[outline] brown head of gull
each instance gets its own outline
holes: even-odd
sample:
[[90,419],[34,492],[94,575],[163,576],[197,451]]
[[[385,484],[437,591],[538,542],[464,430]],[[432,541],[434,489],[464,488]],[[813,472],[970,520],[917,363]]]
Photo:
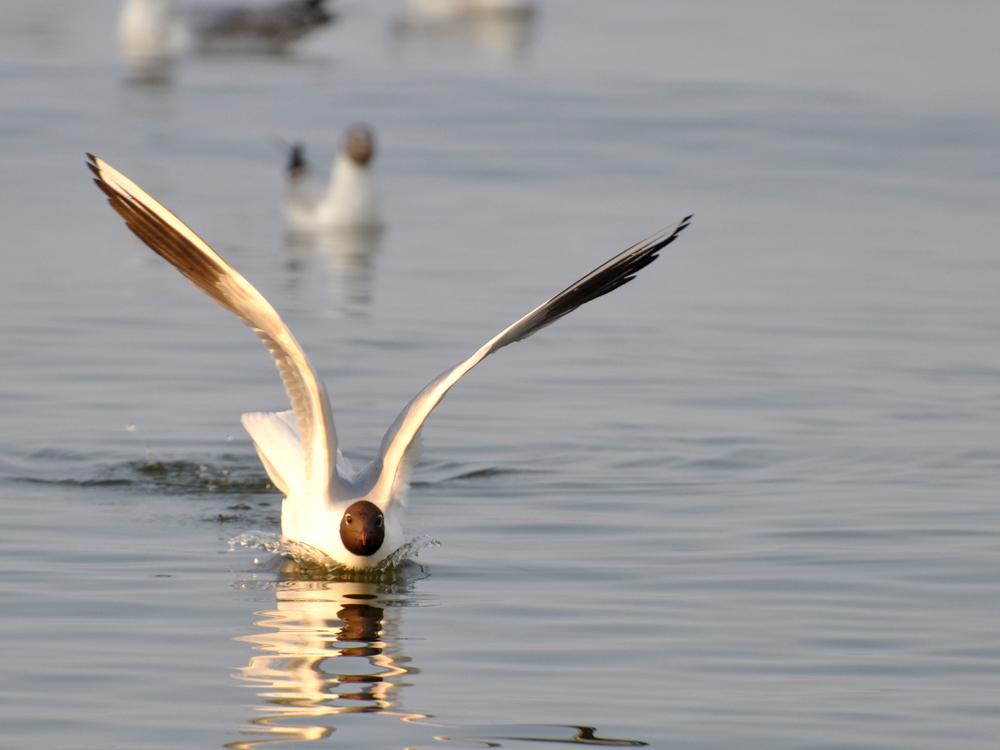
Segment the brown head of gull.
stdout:
[[359,123],[348,128],[345,134],[344,152],[352,161],[361,166],[367,165],[374,155],[375,148],[373,131],[367,124]]
[[342,543],[346,549],[355,555],[365,557],[373,555],[379,551],[385,539],[385,526],[383,512],[374,504],[365,500],[360,500],[349,506],[342,516],[339,531]]

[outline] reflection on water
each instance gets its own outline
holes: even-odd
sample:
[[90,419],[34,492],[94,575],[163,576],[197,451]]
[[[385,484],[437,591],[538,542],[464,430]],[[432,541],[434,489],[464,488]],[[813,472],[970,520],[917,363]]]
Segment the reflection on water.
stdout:
[[376,257],[379,250],[382,233],[381,229],[344,229],[310,233],[290,233],[286,238],[290,287],[292,293],[302,291],[314,277],[322,279],[324,287],[320,296],[328,302],[325,311],[363,317],[371,301]]
[[548,725],[450,726],[433,722],[431,715],[401,711],[401,690],[408,685],[407,677],[419,673],[401,649],[401,609],[416,606],[415,584],[429,574],[412,560],[375,578],[367,571],[356,575],[279,557],[260,567],[265,571],[277,569],[277,580],[270,584],[244,583],[244,587],[276,591],[275,609],[256,611],[258,632],[234,639],[253,645],[254,654],[246,667],[238,670],[233,677],[253,687],[262,702],[252,727],[242,731],[247,738],[224,745],[239,750],[264,747],[269,744],[311,741],[327,738],[337,729],[333,718],[351,714],[377,714],[398,718],[429,741],[500,747],[500,740],[515,743],[562,743],[607,746],[645,746],[641,740],[600,738],[595,727]]
[[9,54],[25,53],[43,55],[56,50],[65,45],[67,40],[66,27],[58,8],[32,0],[9,0],[0,6],[0,49]]
[[335,730],[328,717],[349,713],[388,712],[403,719],[425,717],[394,712],[405,677],[411,670],[398,644],[401,608],[413,602],[409,593],[414,583],[427,574],[417,564],[409,563],[383,581],[328,580],[324,570],[306,569],[291,561],[285,561],[276,584],[276,609],[256,612],[263,618],[255,623],[263,632],[236,638],[254,645],[255,654],[247,666],[236,673],[236,678],[251,684],[265,704],[258,708],[261,715],[251,720],[254,728],[245,732],[256,737],[226,745],[232,748],[256,748],[271,742],[305,741],[324,738]]
[[508,740],[516,742],[538,742],[588,745],[610,747],[634,747],[647,746],[648,743],[636,740],[607,738],[596,736],[596,728],[588,726],[560,726],[530,725],[520,726],[503,725],[492,727],[479,727],[449,728],[456,731],[434,738],[443,741],[453,741],[477,747],[501,747],[499,740]]
[[514,58],[523,56],[531,45],[536,14],[533,4],[524,0],[411,0],[406,13],[395,25],[396,38],[409,50],[429,55],[458,54],[480,51],[501,57]]
[[174,82],[174,76],[175,62],[173,58],[165,57],[161,58],[151,57],[125,57],[125,67],[126,73],[124,77],[125,83],[139,87],[162,88],[169,88]]

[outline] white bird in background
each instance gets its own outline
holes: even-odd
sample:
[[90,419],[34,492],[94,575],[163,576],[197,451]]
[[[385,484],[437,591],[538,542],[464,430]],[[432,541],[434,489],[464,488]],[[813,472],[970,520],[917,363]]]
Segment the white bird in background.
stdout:
[[136,66],[150,66],[167,64],[180,50],[183,45],[181,33],[179,8],[174,0],[125,0],[120,9],[118,19],[118,34],[119,44],[122,54],[129,63]]
[[428,416],[452,386],[475,365],[496,350],[527,337],[588,302],[627,283],[688,225],[690,216],[617,255],[495,336],[466,360],[444,371],[413,398],[386,432],[377,457],[359,472],[353,472],[339,451],[327,392],[299,345],[269,302],[181,221],[122,174],[91,154],[89,168],[97,175],[95,181],[131,230],[142,240],[218,303],[251,327],[273,355],[293,408],[289,412],[244,414],[242,420],[272,481],[286,496],[282,504],[281,523],[283,536],[312,546],[347,568],[372,568],[404,544],[402,522],[411,470],[419,459],[419,431]]
[[375,151],[373,130],[365,124],[355,124],[346,130],[343,148],[334,162],[328,185],[320,180],[306,161],[303,146],[299,144],[292,145],[287,171],[287,193],[285,211],[288,226],[294,232],[313,232],[331,229],[376,230],[381,227],[377,192],[372,163]]
[[535,3],[531,0],[409,0],[403,15],[394,26],[395,31],[401,38],[414,43],[430,46],[425,48],[438,54],[450,48],[456,43],[471,42],[475,49],[503,56],[519,56],[531,43],[533,22],[536,16]]
[[479,15],[508,15],[527,16],[535,13],[535,3],[531,0],[408,0],[408,11],[411,17],[426,20],[451,20]]
[[134,65],[147,65],[167,61],[187,50],[202,52],[243,52],[276,53],[284,51],[287,46],[312,31],[329,24],[335,16],[324,8],[325,0],[271,0],[265,3],[232,2],[228,4],[182,4],[174,0],[124,0],[119,12],[118,31],[120,47],[125,58]]

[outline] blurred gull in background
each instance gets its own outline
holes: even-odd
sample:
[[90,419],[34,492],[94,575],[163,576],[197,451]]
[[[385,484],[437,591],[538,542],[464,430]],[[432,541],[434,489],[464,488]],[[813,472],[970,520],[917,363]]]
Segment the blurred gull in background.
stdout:
[[287,45],[330,23],[335,16],[324,8],[325,0],[282,0],[263,4],[214,5],[192,5],[187,10],[188,27],[200,52],[240,52],[279,53],[284,51]]
[[319,177],[306,162],[303,144],[292,145],[287,171],[287,193],[285,211],[288,227],[294,233],[307,233],[334,229],[376,231],[382,226],[372,165],[375,150],[373,130],[367,124],[354,124],[346,131],[343,148],[334,162],[329,183]]
[[530,0],[409,0],[405,13],[395,26],[396,35],[412,43],[422,44],[426,52],[440,53],[456,46],[469,45],[476,49],[504,56],[517,56],[530,45],[532,25],[537,15],[535,3]]
[[535,7],[533,0],[408,0],[408,11],[411,17],[427,20],[450,20],[465,17],[491,15],[527,16],[534,13]]
[[125,0],[120,9],[118,19],[118,36],[121,53],[137,78],[150,80],[169,77],[171,63],[184,45],[179,9],[174,0]]
[[124,0],[119,13],[118,32],[121,51],[129,65],[140,74],[150,71],[167,72],[172,59],[186,52],[266,53],[273,54],[284,52],[289,44],[330,23],[335,16],[324,7],[326,0],[270,0],[266,2],[251,2],[216,4],[183,4],[173,0]]

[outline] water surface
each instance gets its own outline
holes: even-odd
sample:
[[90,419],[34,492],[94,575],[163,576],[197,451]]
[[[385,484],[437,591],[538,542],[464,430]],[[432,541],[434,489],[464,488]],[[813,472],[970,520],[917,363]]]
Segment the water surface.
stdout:
[[[115,2],[0,3],[0,210],[6,268],[0,276],[0,482],[3,504],[0,724],[4,746],[131,747],[347,747],[532,746],[553,741],[695,748],[992,748],[1000,727],[997,473],[1000,469],[1000,261],[996,255],[998,150],[993,5],[836,3],[821,10],[773,2],[741,10],[738,4],[547,2],[528,29],[405,32],[396,3],[345,4],[342,23],[288,56],[184,58],[164,86],[131,85],[114,47]],[[679,241],[628,287],[485,361],[450,393],[428,422],[405,531],[441,540],[391,581],[342,581],[286,570],[267,553],[227,543],[244,532],[277,533],[280,503],[238,421],[242,411],[287,409],[277,373],[253,334],[131,237],[87,178],[84,151],[106,158],[179,214],[274,303],[328,384],[341,441],[353,461],[366,461],[400,408],[432,377],[611,254],[693,211],[696,220]],[[342,127],[360,118],[375,124],[388,229],[380,237],[292,242],[281,224],[281,139],[303,139],[319,164],[333,159]]]

